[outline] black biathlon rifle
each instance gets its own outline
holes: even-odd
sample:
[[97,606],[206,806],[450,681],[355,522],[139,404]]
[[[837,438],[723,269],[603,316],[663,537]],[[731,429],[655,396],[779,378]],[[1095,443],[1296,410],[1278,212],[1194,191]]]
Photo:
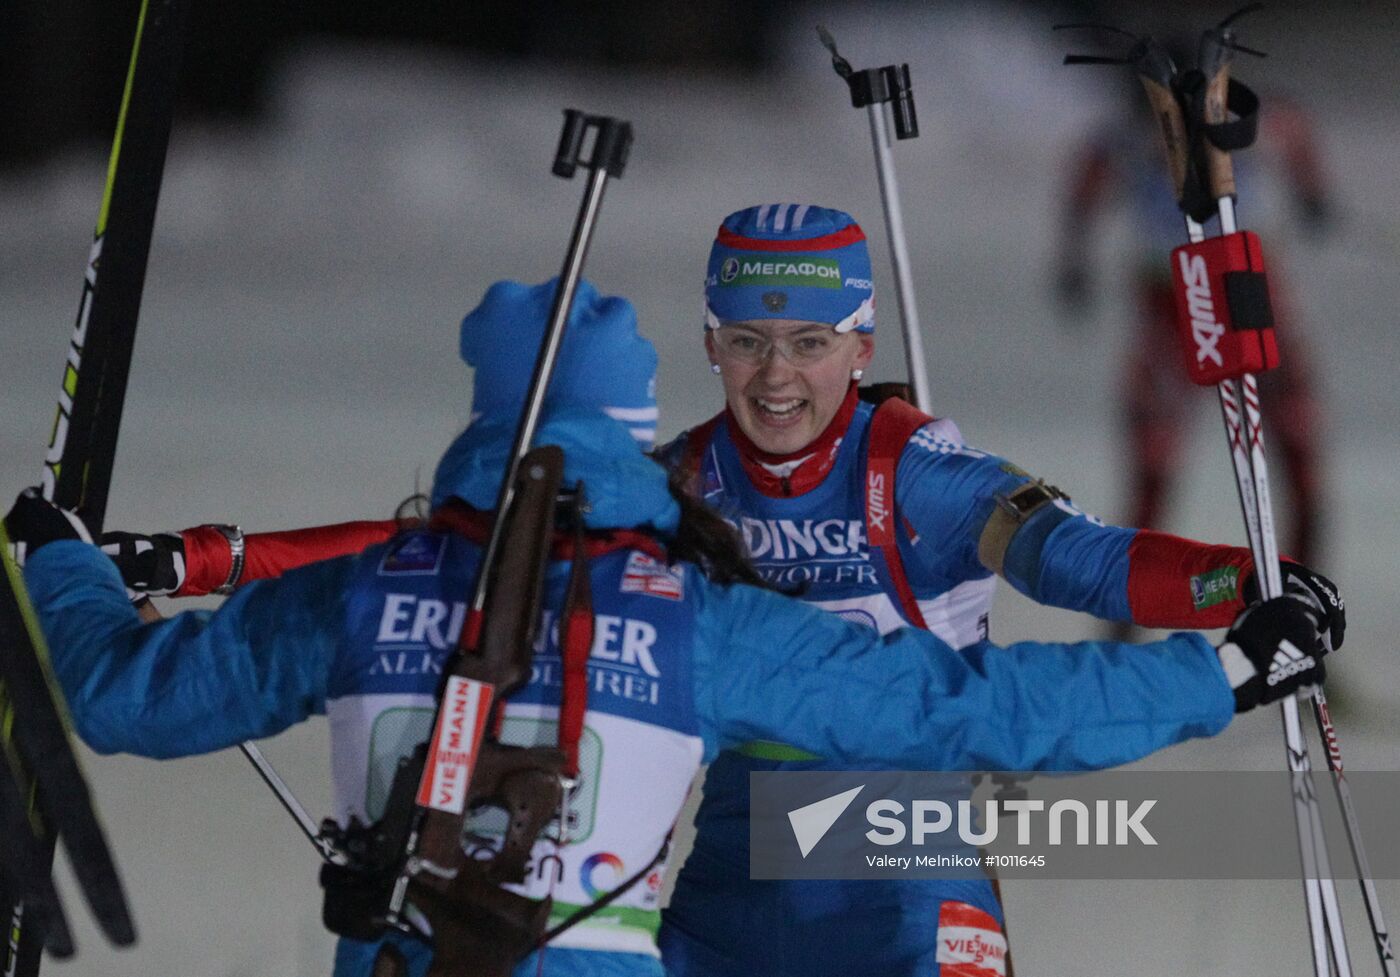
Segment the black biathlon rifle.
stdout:
[[[506,746],[496,738],[506,697],[528,682],[563,473],[564,455],[555,445],[531,448],[608,179],[622,176],[633,135],[627,122],[568,109],[552,171],[568,180],[581,164],[590,172],[494,510],[495,515],[457,648],[445,664],[431,738],[398,768],[382,830],[396,844],[391,887],[378,924],[423,936],[408,903],[432,923],[435,947],[431,975],[502,977],[547,937],[551,901],[526,899],[501,887],[523,881],[531,851],[553,817],[559,818],[559,845],[567,842],[566,794],[576,773],[577,741],[581,733],[592,616],[589,608],[583,640],[566,643],[561,622],[561,649],[565,658],[559,748]],[[510,816],[505,836],[490,858],[468,857],[462,846],[467,820],[483,806],[503,807]],[[587,575],[580,545],[576,547],[566,607],[587,606]],[[582,542],[582,485],[566,496],[577,544]],[[399,965],[390,948],[383,963],[387,973]],[[586,161],[582,147],[589,130],[595,133]]]

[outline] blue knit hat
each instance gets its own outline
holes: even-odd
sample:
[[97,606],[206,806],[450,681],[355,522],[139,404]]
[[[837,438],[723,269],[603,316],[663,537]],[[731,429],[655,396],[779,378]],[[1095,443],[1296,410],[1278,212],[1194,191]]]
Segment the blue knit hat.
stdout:
[[746,208],[724,219],[710,254],[705,287],[707,328],[716,328],[727,322],[782,318],[832,324],[838,332],[874,330],[874,300],[870,260],[864,233],[851,216],[841,211],[799,204],[771,204]]
[[[600,295],[592,283],[580,280],[545,400],[545,406],[576,407],[598,410],[622,422],[645,450],[654,444],[658,414],[655,393],[657,355],[650,341],[638,335],[636,311],[625,298]],[[472,420],[485,416],[517,415],[522,408],[549,316],[557,278],[535,286],[505,280],[492,285],[478,306],[462,320],[460,347],[462,359],[475,369],[472,403]]]

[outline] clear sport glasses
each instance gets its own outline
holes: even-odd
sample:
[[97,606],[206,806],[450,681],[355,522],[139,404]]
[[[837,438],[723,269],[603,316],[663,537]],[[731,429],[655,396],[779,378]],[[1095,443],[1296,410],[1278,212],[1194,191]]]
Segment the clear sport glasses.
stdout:
[[838,347],[841,337],[829,328],[804,332],[788,336],[774,337],[738,326],[724,326],[711,333],[717,349],[724,358],[753,365],[765,362],[774,349],[792,364],[798,366],[812,365],[826,358]]

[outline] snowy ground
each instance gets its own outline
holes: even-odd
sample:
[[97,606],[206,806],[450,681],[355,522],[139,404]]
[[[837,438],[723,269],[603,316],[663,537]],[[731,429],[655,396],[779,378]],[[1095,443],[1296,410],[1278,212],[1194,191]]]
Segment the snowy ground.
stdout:
[[[605,289],[630,296],[660,351],[664,436],[711,414],[721,402],[700,350],[700,281],[710,238],[722,214],[757,201],[834,202],[861,217],[878,243],[880,216],[865,120],[850,108],[803,21],[792,41],[794,67],[761,81],[502,71],[499,66],[399,49],[322,47],[301,51],[285,63],[275,125],[252,133],[180,129],[172,148],[109,517],[110,526],[151,530],[217,519],[265,529],[384,514],[430,476],[438,453],[465,418],[469,379],[455,355],[457,321],[493,279],[540,280],[556,271],[582,189],[547,176],[563,105],[630,117],[638,135],[627,177],[610,190],[588,273]],[[1080,504],[1111,518],[1120,501],[1114,420],[1115,367],[1128,340],[1121,288],[1106,289],[1096,320],[1062,331],[1048,303],[1044,272],[1054,246],[1055,195],[1069,142],[1099,111],[1093,75],[1058,68],[1059,40],[986,4],[980,13],[889,13],[876,27],[841,9],[824,18],[857,64],[909,59],[915,72],[923,136],[897,152],[937,402],[971,438],[1072,491]],[[1353,625],[1334,671],[1345,684],[1344,746],[1353,769],[1400,769],[1400,741],[1390,717],[1400,692],[1394,635],[1399,634],[1400,492],[1392,383],[1400,348],[1394,328],[1400,221],[1400,110],[1369,77],[1394,78],[1395,34],[1340,20],[1320,27],[1261,18],[1254,39],[1275,55],[1250,77],[1314,91],[1330,162],[1352,218],[1327,244],[1291,249],[1297,288],[1327,394],[1329,482],[1336,503],[1327,569],[1345,590]],[[170,763],[89,757],[89,770],[134,897],[143,943],[117,955],[82,923],[82,956],[53,975],[315,975],[329,970],[312,855],[236,752]],[[1268,974],[1306,971],[1301,903],[1296,883],[1015,883],[1005,886],[1011,931],[1021,973]],[[0,448],[8,493],[36,477],[103,176],[102,158],[79,154],[21,182],[0,184],[0,310],[7,362],[0,391]],[[1202,538],[1242,541],[1226,457],[1208,395],[1200,396],[1200,459],[1185,473],[1172,528]],[[1214,741],[1180,749],[1157,762],[1180,768],[1274,768],[1282,761],[1275,718],[1258,714]],[[315,811],[329,802],[324,723],[311,722],[267,744],[268,753]],[[1094,632],[1085,618],[1036,608],[1002,588],[994,636],[1078,638]],[[879,374],[900,372],[892,295],[886,285]],[[1363,916],[1353,904],[1353,953],[1368,968]],[[1387,908],[1400,915],[1400,885],[1385,883]],[[1122,226],[1110,230],[1106,254],[1126,241]],[[1368,825],[1377,846],[1396,825]],[[890,282],[879,244],[876,275]]]

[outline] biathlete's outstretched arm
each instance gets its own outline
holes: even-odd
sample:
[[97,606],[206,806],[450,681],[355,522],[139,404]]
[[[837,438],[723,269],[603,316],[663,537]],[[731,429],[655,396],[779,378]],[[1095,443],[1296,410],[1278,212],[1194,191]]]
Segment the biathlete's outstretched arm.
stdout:
[[[720,587],[683,564],[695,616],[692,668],[695,709],[708,754],[746,740],[782,738],[804,749],[849,761],[904,764],[923,769],[1086,769],[1125,762],[1186,738],[1214,734],[1234,714],[1321,680],[1324,648],[1314,634],[1314,620],[1302,601],[1287,596],[1249,609],[1219,649],[1189,633],[1143,647],[1109,643],[989,645],[956,652],[931,633],[909,629],[885,636],[777,594],[740,585]],[[357,557],[326,561],[247,586],[215,612],[192,611],[143,626],[112,563],[62,520],[30,531],[26,578],[79,732],[95,750],[167,756],[206,752],[273,733],[324,709],[335,656],[345,644],[346,598]],[[1271,664],[1285,641],[1298,650],[1287,670]]]
[[190,597],[229,592],[251,581],[276,577],[290,570],[321,560],[358,553],[371,545],[388,540],[403,526],[398,520],[354,521],[292,530],[244,534],[238,527],[227,524],[206,524],[175,532],[153,533],[108,532],[101,537],[102,548],[116,564],[128,588],[152,596]]
[[[933,575],[952,566],[959,579],[973,579],[992,570],[1037,602],[1149,627],[1201,629],[1226,628],[1258,594],[1250,552],[1244,547],[1208,544],[1156,531],[1105,526],[1001,458],[937,437],[928,428],[916,435],[903,454],[896,479],[897,505],[914,531],[916,557],[941,566]],[[203,525],[172,534],[107,533],[102,542],[130,588],[153,595],[194,596],[230,590],[254,580],[270,578],[315,561],[358,552],[393,535],[400,526],[395,520],[349,522],[297,530],[243,535],[231,526]],[[1322,575],[1289,560],[1284,565],[1290,591],[1312,602],[1334,647],[1341,646],[1346,614],[1336,587]]]
[[[1243,547],[1208,544],[1152,530],[1107,526],[1077,509],[1064,494],[1040,482],[1002,458],[935,435],[931,427],[916,433],[901,457],[895,480],[897,507],[912,529],[914,557],[927,561],[929,570],[971,580],[995,571],[1025,595],[1038,602],[1148,627],[1203,629],[1227,627],[1258,594],[1251,554]],[[1285,559],[1288,591],[1310,601],[1334,647],[1340,645],[1345,626],[1344,606],[1334,585],[1317,572]]]

